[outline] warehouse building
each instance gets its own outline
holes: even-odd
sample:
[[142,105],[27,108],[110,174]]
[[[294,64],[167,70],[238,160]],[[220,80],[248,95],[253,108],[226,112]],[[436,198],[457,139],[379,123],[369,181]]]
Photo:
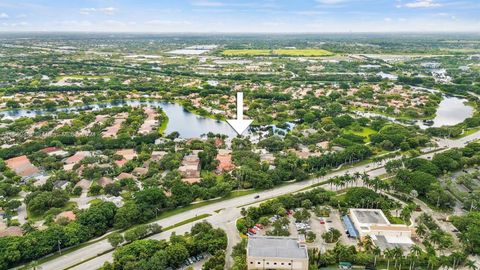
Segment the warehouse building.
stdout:
[[247,264],[249,270],[259,269],[266,270],[280,270],[284,269],[297,270],[308,270],[308,253],[304,241],[298,238],[286,237],[264,236],[254,236],[249,237],[247,249]]

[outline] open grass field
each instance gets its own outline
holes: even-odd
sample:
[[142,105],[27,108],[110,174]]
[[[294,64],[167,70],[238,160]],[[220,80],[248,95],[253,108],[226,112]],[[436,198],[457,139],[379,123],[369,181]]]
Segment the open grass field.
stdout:
[[272,52],[271,50],[259,49],[233,49],[231,50],[225,50],[221,53],[225,56],[267,56],[272,54]]
[[318,57],[323,56],[330,56],[334,53],[321,49],[279,49],[275,50],[257,49],[233,49],[231,50],[225,50],[221,53],[225,56],[299,56],[297,57],[305,56],[303,57],[310,56]]
[[365,142],[369,142],[370,140],[369,135],[378,133],[376,131],[372,129],[367,127],[363,127],[362,131],[356,131],[350,130],[345,132],[347,133],[354,134],[360,136],[365,137]]

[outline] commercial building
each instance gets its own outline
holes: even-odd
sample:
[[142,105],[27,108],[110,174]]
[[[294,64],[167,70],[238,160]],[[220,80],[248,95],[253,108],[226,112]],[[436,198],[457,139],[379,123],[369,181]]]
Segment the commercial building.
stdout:
[[411,238],[414,229],[404,224],[391,224],[381,209],[359,209],[351,208],[349,212],[348,216],[344,216],[343,220],[349,236],[361,239],[364,239],[367,235],[370,236],[376,246],[383,250],[389,248],[400,247],[406,251],[413,243]]
[[264,236],[253,236],[248,238],[247,255],[247,264],[248,270],[254,270],[258,269],[267,270],[280,270],[284,269],[297,270],[308,270],[308,254],[306,246],[304,242],[298,238],[286,237]]

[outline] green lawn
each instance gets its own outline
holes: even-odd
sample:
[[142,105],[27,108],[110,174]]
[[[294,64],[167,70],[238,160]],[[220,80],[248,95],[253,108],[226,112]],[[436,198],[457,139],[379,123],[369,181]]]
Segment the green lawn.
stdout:
[[279,49],[275,50],[259,49],[233,49],[229,50],[225,50],[221,52],[225,56],[299,56],[297,57],[304,56],[304,57],[311,56],[315,57],[324,56],[330,56],[334,54],[326,50],[320,49]]
[[165,117],[158,129],[159,134],[163,135],[167,127],[169,120],[170,119],[166,116],[165,112],[164,115]]
[[361,131],[347,130],[346,133],[354,134],[360,136],[365,137],[365,142],[370,142],[370,140],[369,135],[378,133],[376,131],[368,127],[363,127],[363,129]]
[[[29,221],[38,221],[44,219],[44,217],[45,213],[41,214],[34,214],[29,211],[27,207],[27,216]],[[77,205],[75,202],[67,202],[64,207],[60,208],[60,212],[67,211],[74,209]]]
[[211,214],[203,214],[198,216],[197,216],[177,223],[173,225],[163,228],[162,231],[167,231],[178,227],[195,221],[203,219],[207,217],[211,216]]
[[93,199],[89,201],[89,203],[90,205],[94,205],[102,202],[102,200],[97,198],[98,199]]
[[230,50],[226,50],[222,51],[222,54],[225,56],[266,56],[271,55],[271,50],[261,49],[232,49]]

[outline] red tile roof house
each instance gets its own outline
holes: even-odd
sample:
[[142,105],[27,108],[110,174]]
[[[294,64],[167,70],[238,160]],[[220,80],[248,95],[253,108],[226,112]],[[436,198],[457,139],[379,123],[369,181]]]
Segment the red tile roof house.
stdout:
[[40,173],[40,170],[32,164],[30,162],[27,156],[23,155],[18,157],[12,158],[5,161],[8,167],[14,171],[15,173],[23,178],[27,178],[32,177]]
[[121,149],[123,150],[118,150],[116,153],[116,155],[122,156],[124,158],[121,160],[116,160],[115,163],[120,167],[122,166],[129,161],[135,159],[133,158],[137,157],[137,153],[133,150],[135,149]]
[[68,152],[63,150],[63,149],[56,147],[48,147],[41,150],[40,151],[50,156],[57,156],[64,157],[68,155]]
[[76,183],[75,187],[79,187],[83,189],[81,190],[88,190],[91,185],[91,181],[84,179],[80,180],[80,181]]
[[222,149],[220,149],[216,157],[216,158],[219,162],[219,163],[216,170],[217,173],[227,172],[232,170],[236,167],[235,166],[232,161],[231,151]]
[[56,221],[62,218],[64,218],[68,220],[68,221],[72,221],[76,220],[76,216],[74,212],[72,211],[64,211],[57,215],[55,219]]
[[23,231],[22,231],[21,227],[16,226],[12,226],[0,231],[0,237],[15,236],[21,236],[23,235]]
[[85,158],[88,157],[92,156],[92,153],[88,151],[80,151],[78,152],[77,152],[72,156],[69,157],[64,160],[64,163],[67,165],[64,165],[64,170],[72,170],[74,165],[76,164]]
[[107,177],[101,177],[98,181],[98,183],[103,189],[106,185],[114,183],[113,182],[113,180],[111,178]]
[[133,175],[128,173],[123,172],[121,173],[116,177],[115,178],[116,180],[129,179],[127,178],[135,179],[137,178]]

